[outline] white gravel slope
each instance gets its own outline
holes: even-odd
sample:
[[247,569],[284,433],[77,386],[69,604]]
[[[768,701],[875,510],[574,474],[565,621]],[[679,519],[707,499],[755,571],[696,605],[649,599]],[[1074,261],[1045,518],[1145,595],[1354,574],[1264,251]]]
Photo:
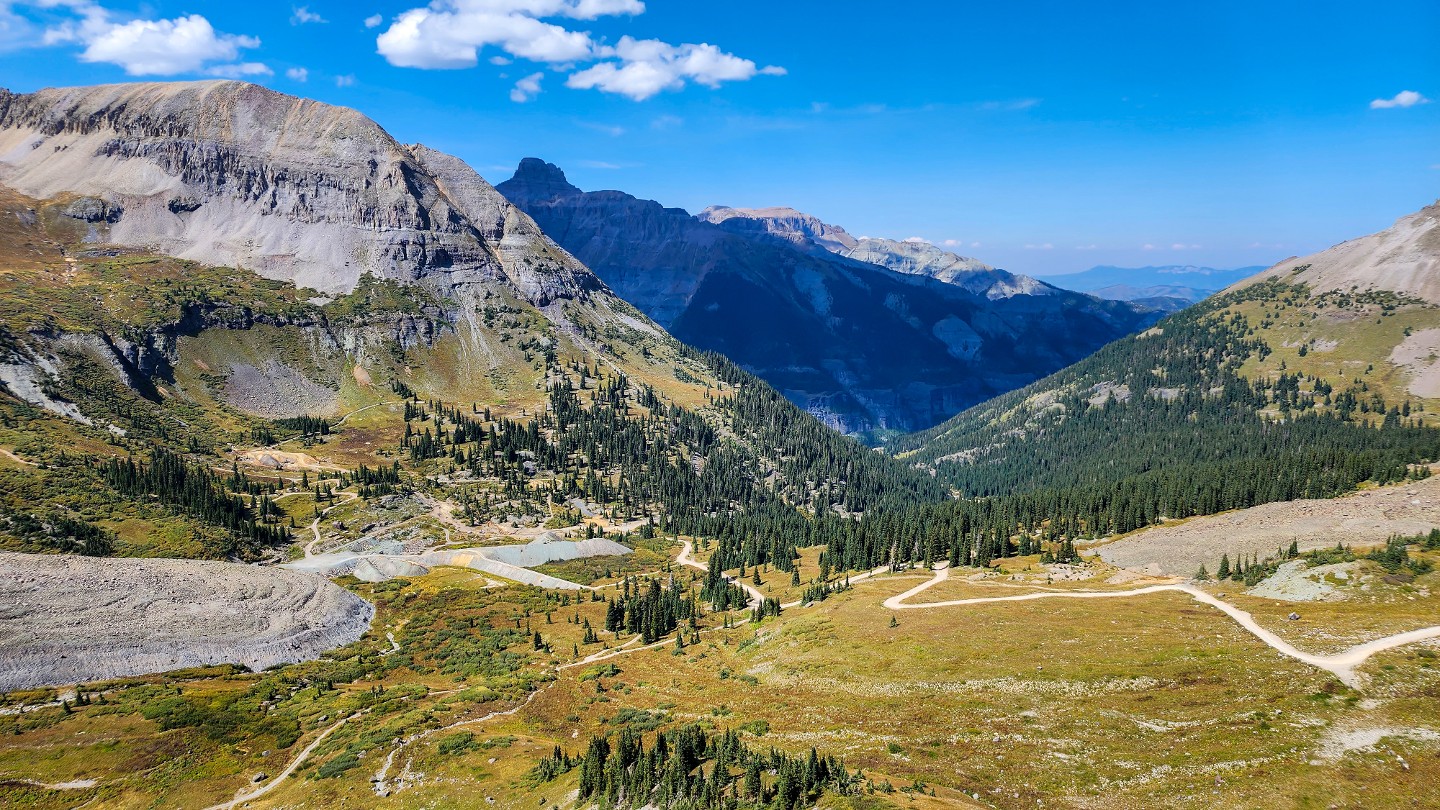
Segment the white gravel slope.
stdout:
[[192,560],[105,558],[0,553],[0,690],[79,683],[219,663],[240,663],[254,670],[316,658],[320,653],[358,640],[368,627],[375,611],[370,603],[316,575],[275,568]]

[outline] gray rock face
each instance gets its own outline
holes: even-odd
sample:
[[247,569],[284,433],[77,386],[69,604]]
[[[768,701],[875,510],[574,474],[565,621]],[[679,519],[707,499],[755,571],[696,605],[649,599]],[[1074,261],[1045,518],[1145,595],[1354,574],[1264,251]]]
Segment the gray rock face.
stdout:
[[1049,295],[1056,292],[1055,288],[1027,276],[1018,275],[994,268],[976,259],[960,256],[929,243],[868,238],[841,254],[851,259],[878,265],[897,272],[934,278],[994,300],[1019,295]]
[[787,241],[815,255],[830,254],[905,274],[923,276],[959,286],[970,292],[993,299],[1022,295],[1049,295],[1055,288],[1035,279],[999,270],[977,259],[961,256],[926,242],[877,238],[854,238],[842,227],[826,223],[811,215],[790,208],[774,207],[752,209],[711,206],[700,213],[697,218],[719,225],[733,232],[763,233]]
[[841,227],[828,224],[813,216],[788,207],[772,207],[753,209],[711,206],[702,211],[696,218],[719,225],[729,222],[732,227],[752,224],[759,230],[779,237],[803,247],[807,241],[833,253],[843,254],[857,246],[860,242]]
[[509,282],[536,305],[597,290],[602,286],[583,266],[550,244],[533,224],[462,162],[421,146],[403,146],[357,111],[288,96],[242,81],[127,84],[45,90],[23,96],[0,90],[0,182],[37,199],[79,194],[71,215],[101,227],[96,240],[140,247],[209,264],[238,266],[330,294],[352,291],[363,274],[428,285],[442,292],[472,282]]

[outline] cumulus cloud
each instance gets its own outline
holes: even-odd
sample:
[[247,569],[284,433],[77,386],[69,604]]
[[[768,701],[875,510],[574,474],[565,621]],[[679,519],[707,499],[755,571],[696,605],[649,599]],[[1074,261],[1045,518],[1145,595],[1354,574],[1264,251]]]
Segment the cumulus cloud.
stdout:
[[363,23],[366,28],[375,28],[379,26],[383,23],[384,19],[381,14],[374,14],[364,19]]
[[337,87],[349,87],[354,85],[356,80],[354,74],[348,74],[336,76],[334,80]]
[[903,241],[907,243],[918,244],[931,244],[930,240],[919,236],[912,236],[904,239]]
[[235,62],[242,50],[260,47],[260,39],[249,36],[218,33],[203,15],[192,14],[172,19],[115,21],[109,11],[89,0],[47,0],[46,4],[73,13],[78,18],[64,21],[45,30],[41,40],[44,45],[75,44],[84,46],[78,58],[86,62],[116,64],[132,75],[169,75],[204,71],[213,75],[270,75],[269,67],[253,62],[205,67],[211,62]]
[[292,16],[290,21],[292,25],[301,25],[309,23],[324,23],[329,22],[319,14],[310,11],[307,6],[301,6],[292,8]]
[[285,76],[293,81],[303,83],[308,81],[308,69],[303,67],[294,67],[286,70]]
[[1371,101],[1369,107],[1373,109],[1407,108],[1421,104],[1429,103],[1429,99],[1415,91],[1405,90],[1398,93],[1393,97],[1388,99],[1378,98]]
[[758,65],[708,44],[673,44],[624,36],[613,46],[592,38],[590,33],[570,27],[573,22],[609,16],[642,14],[646,9],[642,0],[434,0],[427,6],[403,11],[376,40],[378,52],[394,66],[428,69],[462,69],[477,66],[482,50],[493,47],[503,53],[490,57],[492,64],[503,65],[516,58],[546,64],[566,72],[578,68],[567,77],[567,87],[599,90],[642,100],[665,90],[678,89],[692,82],[715,88],[725,81],[745,81],[757,75],[785,75],[784,67]]
[[541,92],[541,80],[545,74],[538,72],[522,78],[516,82],[510,93],[510,100],[517,103],[525,103]]
[[597,89],[626,96],[638,101],[646,99],[664,90],[680,89],[688,80],[713,88],[724,82],[748,80],[761,72],[753,61],[729,54],[710,44],[691,44],[673,45],[657,40],[639,40],[624,35],[615,47],[602,49],[603,56],[615,57],[615,61],[605,61],[571,75],[567,80],[567,87],[583,89]]

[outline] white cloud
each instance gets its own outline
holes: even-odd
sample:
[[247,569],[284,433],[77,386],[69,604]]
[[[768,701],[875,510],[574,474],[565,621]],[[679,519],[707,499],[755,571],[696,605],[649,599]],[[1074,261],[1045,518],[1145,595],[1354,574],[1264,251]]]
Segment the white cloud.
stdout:
[[[66,20],[45,30],[41,40],[43,45],[78,44],[85,47],[78,57],[84,62],[116,64],[132,75],[168,75],[202,71],[209,62],[231,62],[239,58],[240,50],[260,47],[260,39],[248,36],[218,33],[204,16],[197,14],[158,20],[138,19],[121,23],[113,21],[109,11],[89,0],[45,0],[44,5],[72,12],[78,19]],[[256,62],[211,66],[206,72],[216,75],[269,75],[269,68]]]
[[1407,108],[1421,104],[1429,103],[1429,99],[1416,91],[1404,90],[1389,99],[1373,99],[1368,106],[1372,109]]
[[506,66],[512,64],[513,60],[502,56],[497,55],[490,58],[489,60],[490,64],[497,66]]
[[265,76],[270,76],[274,74],[273,70],[263,63],[253,62],[248,62],[216,66],[206,69],[205,73],[212,76],[235,79],[244,77]]
[[623,168],[621,165],[604,161],[590,160],[581,160],[577,164],[586,168],[608,170],[617,170]]
[[1141,249],[1147,251],[1154,250],[1155,246],[1152,244],[1147,243],[1147,244],[1142,245]]
[[616,57],[619,61],[605,61],[571,75],[566,86],[583,89],[597,89],[626,96],[638,101],[646,99],[664,90],[680,89],[688,80],[713,88],[724,82],[748,80],[760,72],[754,62],[724,52],[710,44],[684,44],[676,46],[657,40],[639,40],[624,35],[614,48],[605,48],[602,55]]
[[1198,250],[1201,246],[1197,244],[1192,244],[1176,243],[1171,245],[1171,249],[1176,251],[1185,250]]
[[1016,100],[1000,101],[989,101],[983,102],[979,105],[980,109],[988,111],[1020,111],[1029,109],[1039,104],[1041,100],[1037,98],[1025,98]]
[[930,240],[917,236],[912,236],[904,239],[903,241],[907,243],[918,244],[932,244]]
[[308,81],[308,69],[303,67],[294,67],[286,70],[285,76],[293,81],[303,83]]
[[380,14],[374,14],[364,19],[363,23],[366,28],[375,28],[381,25],[384,21],[384,17]]
[[595,45],[587,34],[542,21],[516,6],[542,5],[543,0],[526,3],[522,0],[439,0],[428,7],[404,11],[377,39],[377,51],[394,66],[433,69],[452,69],[474,67],[478,62],[478,51],[487,46],[496,46],[512,56],[539,62],[566,62],[593,58]]
[[517,103],[525,103],[541,92],[540,84],[544,74],[539,71],[518,80],[510,93],[510,100]]
[[947,239],[941,243],[943,247],[952,248],[963,247],[963,240]]
[[639,40],[625,35],[613,46],[594,40],[588,32],[571,29],[567,20],[592,20],[607,16],[642,14],[646,6],[641,0],[432,0],[428,6],[403,11],[376,40],[377,51],[394,66],[430,69],[461,69],[478,65],[481,50],[493,47],[504,53],[490,58],[491,64],[504,65],[516,58],[547,64],[565,72],[592,63],[570,74],[566,83],[570,88],[602,90],[642,101],[664,90],[678,89],[691,82],[714,88],[727,81],[744,81],[759,75],[785,76],[785,69],[778,66],[757,67],[755,63],[705,43],[675,45],[657,40]]
[[1054,246],[1052,243],[1045,243],[1041,244],[1027,244],[1023,247],[1028,250],[1052,250]]
[[335,76],[334,82],[337,87],[349,87],[354,85],[356,80],[354,74],[347,74],[343,75]]
[[670,114],[662,114],[653,119],[650,125],[652,129],[663,130],[681,126],[684,124],[684,119]]
[[0,3],[0,52],[22,47],[33,44],[36,36],[32,24],[21,15],[15,14],[8,3]]
[[581,127],[602,133],[611,137],[618,137],[626,134],[626,130],[623,126],[594,122],[582,121],[578,123]]
[[1074,250],[1085,251],[1095,250],[1100,247],[1096,244],[1091,244],[1085,245],[1077,245]]
[[328,23],[320,14],[309,11],[308,7],[304,6],[292,8],[292,16],[290,21],[292,25],[301,25],[309,23]]

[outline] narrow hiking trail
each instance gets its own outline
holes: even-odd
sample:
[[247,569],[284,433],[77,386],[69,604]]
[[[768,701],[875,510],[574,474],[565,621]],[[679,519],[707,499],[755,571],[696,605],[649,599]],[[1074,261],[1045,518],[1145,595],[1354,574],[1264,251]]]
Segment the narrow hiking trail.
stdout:
[[1131,597],[1164,592],[1179,592],[1222,612],[1269,647],[1284,655],[1331,673],[1348,686],[1358,688],[1360,680],[1356,668],[1377,653],[1432,638],[1440,638],[1440,626],[1433,626],[1388,636],[1357,645],[1334,655],[1319,655],[1302,651],[1261,625],[1247,612],[1235,607],[1192,585],[1178,583],[1154,585],[1123,591],[1048,591],[1001,597],[980,597],[921,603],[908,603],[909,599],[948,579],[950,569],[942,563],[935,571],[933,578],[883,602],[884,607],[892,610],[925,609],[1057,598],[1087,599]]
[[320,530],[320,521],[329,511],[358,499],[358,495],[354,493],[343,493],[337,493],[346,496],[346,500],[335,503],[323,510],[312,522],[310,528],[314,536],[312,540],[305,546],[304,555],[307,558],[315,556],[315,546],[323,541],[322,534]]
[[364,713],[360,712],[341,719],[324,730],[305,748],[299,753],[283,771],[260,787],[247,793],[237,796],[230,800],[210,806],[204,810],[231,810],[241,804],[250,802],[266,795],[280,786],[307,760],[309,756],[330,734],[343,726],[350,720]]

